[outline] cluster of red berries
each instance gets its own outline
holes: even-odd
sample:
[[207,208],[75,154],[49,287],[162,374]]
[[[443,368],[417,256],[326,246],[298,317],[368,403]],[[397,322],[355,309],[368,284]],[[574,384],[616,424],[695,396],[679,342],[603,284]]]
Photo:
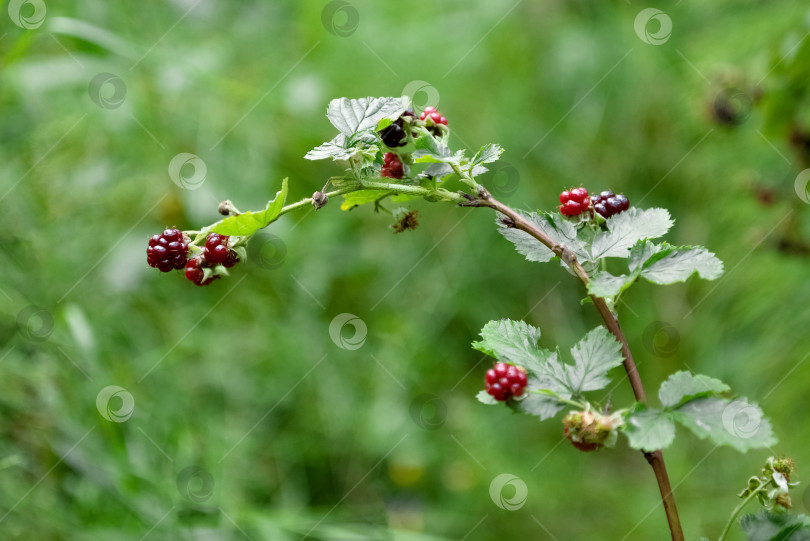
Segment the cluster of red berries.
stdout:
[[440,136],[441,134],[440,124],[446,126],[448,125],[447,119],[434,107],[429,106],[424,109],[420,116],[420,120],[427,121],[429,120],[427,128],[430,133],[435,136]]
[[174,228],[164,230],[162,234],[153,236],[149,241],[147,249],[147,263],[163,272],[185,268],[185,277],[199,286],[207,285],[220,277],[214,274],[205,279],[205,268],[212,268],[220,264],[227,268],[234,266],[239,260],[238,254],[229,247],[229,236],[212,233],[208,235],[203,253],[196,257],[188,259],[189,246],[182,232]]
[[559,199],[561,204],[560,211],[563,215],[571,217],[579,215],[589,207],[589,196],[588,191],[584,188],[580,187],[569,190],[565,190],[560,194]]
[[614,215],[629,209],[629,199],[623,194],[615,195],[612,191],[608,190],[602,192],[598,195],[589,196],[587,189],[581,187],[568,190],[562,192],[559,197],[561,205],[560,212],[565,216],[571,217],[576,216],[589,209],[591,209],[606,219]]
[[492,369],[487,370],[485,377],[485,391],[498,401],[505,401],[510,398],[522,395],[527,383],[527,378],[526,371],[521,367],[501,362],[497,362]]
[[591,203],[595,211],[605,218],[608,218],[616,214],[620,213],[629,209],[629,199],[623,194],[616,195],[610,190],[606,190],[597,195],[591,196]]
[[384,154],[384,163],[381,172],[381,176],[396,179],[403,179],[404,170],[403,165],[399,157],[396,153],[389,152]]
[[239,262],[239,258],[235,251],[229,248],[229,236],[220,235],[215,233],[210,233],[207,238],[204,251],[202,255],[192,259],[188,260],[185,269],[185,276],[196,285],[201,286],[208,285],[221,276],[217,275],[211,275],[206,280],[205,275],[204,268],[209,267],[211,268],[221,263],[224,267],[229,268]]
[[420,120],[426,120],[428,117],[435,124],[442,124],[446,126],[448,125],[447,119],[434,107],[428,105],[423,111],[420,116]]
[[187,261],[188,245],[183,236],[181,231],[174,228],[170,228],[165,230],[162,234],[151,237],[148,243],[147,252],[147,262],[152,268],[157,268],[162,272],[168,272],[175,269],[180,269],[184,267]]

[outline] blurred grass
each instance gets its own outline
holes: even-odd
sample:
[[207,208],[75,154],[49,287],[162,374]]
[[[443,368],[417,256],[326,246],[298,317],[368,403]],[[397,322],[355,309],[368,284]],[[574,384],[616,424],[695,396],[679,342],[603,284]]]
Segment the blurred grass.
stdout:
[[[216,202],[229,197],[240,208],[259,207],[289,175],[293,199],[308,196],[335,170],[331,163],[304,161],[303,153],[333,134],[323,112],[332,96],[398,95],[411,80],[434,84],[460,146],[499,142],[518,182],[502,189],[502,200],[521,208],[550,208],[565,185],[624,191],[633,202],[668,208],[678,221],[669,241],[709,246],[727,263],[722,281],[658,288],[642,285],[631,291],[620,314],[650,394],[671,371],[689,369],[719,377],[770,413],[784,453],[807,466],[810,429],[805,420],[810,289],[806,255],[785,250],[784,238],[808,243],[808,212],[792,191],[799,168],[785,139],[762,140],[763,118],[758,108],[736,129],[714,125],[706,112],[717,94],[717,75],[736,70],[768,93],[770,65],[807,33],[805,8],[790,2],[683,3],[666,9],[675,31],[661,47],[644,44],[632,30],[640,3],[412,2],[406,6],[353,0],[360,24],[347,38],[330,34],[320,21],[326,2],[175,2],[143,4],[75,0],[48,4],[44,26],[24,31],[3,15],[0,150],[0,269],[0,371],[0,525],[5,539],[298,539],[316,525],[312,539],[486,539],[509,537],[609,540],[664,538],[666,528],[653,479],[642,457],[625,446],[589,457],[561,443],[559,426],[480,406],[474,399],[484,370],[469,344],[486,321],[500,317],[523,318],[543,329],[546,346],[567,348],[599,321],[589,308],[577,305],[583,292],[560,267],[528,264],[494,232],[492,215],[420,204],[420,229],[393,237],[385,217],[360,208],[345,214],[336,205],[287,217],[272,226],[287,248],[282,266],[267,269],[253,261],[209,288],[197,289],[176,275],[160,275],[144,265],[145,240],[168,224],[193,229],[216,219]],[[688,538],[717,534],[747,477],[757,471],[768,453],[737,454],[682,435],[666,456]],[[489,481],[507,471],[528,483],[528,503],[518,512],[500,511],[489,498]],[[207,179],[197,191],[181,190],[167,177],[168,162],[179,152],[197,153],[207,164]],[[108,384],[123,387],[135,397],[135,414],[125,423],[108,423],[96,410],[96,395]],[[329,322],[339,313],[355,313],[369,328],[365,344],[356,351],[340,350],[328,337]],[[121,107],[104,110],[92,101],[87,87],[99,72],[117,75],[127,87]],[[26,324],[36,329],[42,316],[46,340],[31,340],[17,318],[30,305],[45,310]],[[435,431],[421,427],[431,418],[424,394],[437,396],[447,415]],[[655,343],[648,331],[658,320],[675,329],[674,343]],[[618,405],[631,400],[623,387],[612,397]],[[764,189],[773,195],[767,206],[755,195]]]

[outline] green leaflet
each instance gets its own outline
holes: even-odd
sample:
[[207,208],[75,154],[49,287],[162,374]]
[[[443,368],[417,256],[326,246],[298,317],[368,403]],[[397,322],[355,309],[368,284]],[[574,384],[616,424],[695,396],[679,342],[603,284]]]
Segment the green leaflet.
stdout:
[[[523,397],[512,404],[516,410],[538,416],[543,420],[554,416],[562,407],[557,397],[565,399],[587,392],[604,388],[611,382],[607,375],[609,371],[622,363],[621,346],[605,328],[600,326],[591,331],[570,350],[575,364],[568,364],[560,361],[558,352],[552,352],[539,346],[540,330],[523,322],[502,320],[489,322],[481,332],[482,340],[473,344],[474,348],[495,357],[499,360],[521,366],[528,371],[528,384]],[[542,391],[546,394],[538,394],[534,391]]]
[[214,226],[213,232],[224,235],[235,236],[249,236],[268,225],[277,219],[285,203],[288,191],[288,178],[282,180],[282,188],[273,200],[269,202],[264,210],[256,212],[246,212],[239,215],[227,217]]
[[744,399],[728,399],[723,396],[729,392],[728,386],[716,379],[681,371],[670,376],[661,386],[658,394],[664,409],[649,409],[641,403],[626,417],[626,424],[622,428],[627,435],[631,447],[651,451],[669,446],[674,437],[674,421],[687,428],[700,438],[709,439],[717,445],[728,445],[742,452],[753,449],[771,446],[776,443],[769,421],[760,408]]
[[595,274],[588,285],[589,294],[609,299],[619,294],[630,286],[639,278],[661,285],[666,285],[684,281],[695,274],[704,279],[713,280],[722,275],[724,265],[714,254],[700,246],[674,246],[664,243],[657,245],[644,238],[632,246],[629,253],[628,263],[630,274],[617,276],[601,270]]

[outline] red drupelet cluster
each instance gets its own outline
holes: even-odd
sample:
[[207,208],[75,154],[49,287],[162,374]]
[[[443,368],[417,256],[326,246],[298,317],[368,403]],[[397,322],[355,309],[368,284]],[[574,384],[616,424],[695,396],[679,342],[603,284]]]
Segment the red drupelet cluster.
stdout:
[[527,383],[527,376],[525,370],[521,367],[501,362],[497,362],[492,369],[487,370],[485,378],[485,391],[499,401],[505,401],[510,398],[522,395]]

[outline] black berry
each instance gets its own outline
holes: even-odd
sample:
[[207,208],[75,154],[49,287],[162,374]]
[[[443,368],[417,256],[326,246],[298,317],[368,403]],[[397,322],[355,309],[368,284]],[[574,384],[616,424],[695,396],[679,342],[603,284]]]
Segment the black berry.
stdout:
[[509,398],[522,395],[527,383],[527,378],[525,370],[523,368],[501,362],[497,362],[494,367],[486,372],[485,381],[485,391],[499,401],[505,401]]
[[384,128],[378,132],[387,147],[394,148],[406,145],[407,141],[405,138],[406,132],[405,134],[404,124],[407,116],[410,120],[414,118],[414,114],[413,110],[409,108],[399,116],[394,123]]
[[629,199],[623,194],[615,195],[611,190],[602,191],[598,196],[592,196],[590,200],[593,207],[596,212],[606,219],[612,216],[625,211],[629,209]]
[[162,234],[151,237],[148,243],[147,252],[147,263],[152,267],[157,268],[162,272],[168,272],[174,269],[182,269],[187,262],[188,246],[184,240],[182,232],[174,228],[164,230]]
[[389,152],[384,154],[384,163],[381,172],[381,176],[397,179],[402,179],[404,172],[403,165],[397,154]]
[[204,271],[199,257],[188,260],[188,261],[185,267],[185,277],[198,286],[208,285],[220,277],[215,274],[206,280],[204,278]]
[[406,144],[405,137],[405,132],[400,124],[394,123],[384,128],[379,132],[383,142],[387,146],[392,148],[402,146]]

